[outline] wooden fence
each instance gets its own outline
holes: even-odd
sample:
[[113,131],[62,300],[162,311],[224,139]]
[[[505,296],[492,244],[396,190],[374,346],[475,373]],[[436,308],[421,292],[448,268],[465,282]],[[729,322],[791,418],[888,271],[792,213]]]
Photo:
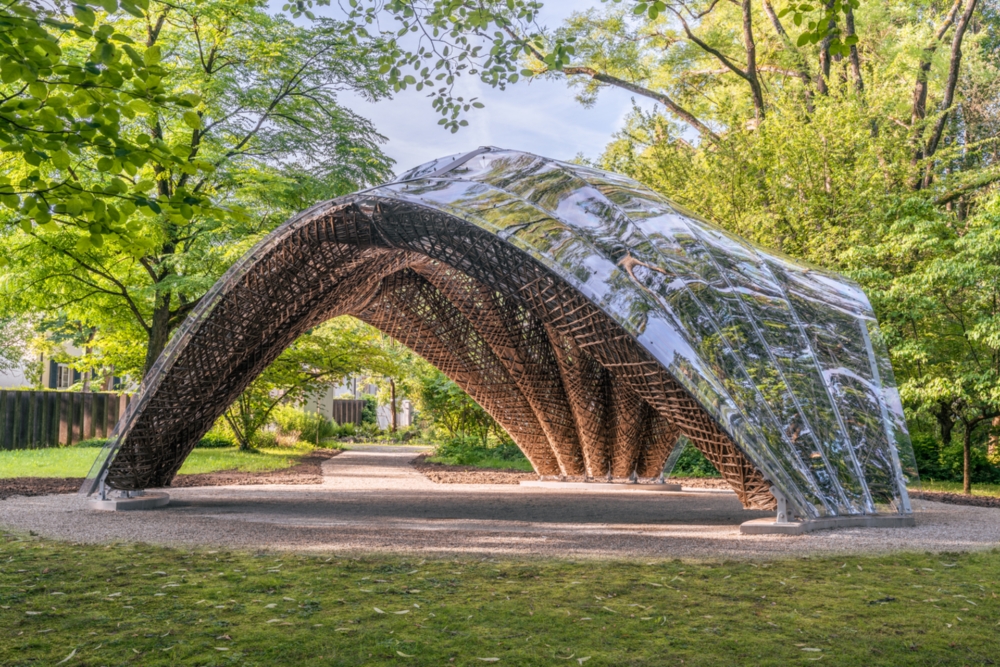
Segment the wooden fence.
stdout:
[[123,394],[87,392],[0,390],[0,450],[32,449],[70,445],[86,439],[108,437],[130,401],[130,397]]
[[352,423],[356,425],[360,425],[362,421],[362,412],[364,405],[364,400],[354,400],[336,399],[331,401],[331,419],[338,424]]

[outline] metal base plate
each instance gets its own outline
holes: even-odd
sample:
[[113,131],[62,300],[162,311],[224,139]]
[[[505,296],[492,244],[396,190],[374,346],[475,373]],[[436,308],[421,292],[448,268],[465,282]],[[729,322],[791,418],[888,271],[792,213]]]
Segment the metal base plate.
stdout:
[[758,519],[745,522],[740,526],[740,533],[746,535],[763,535],[767,534],[798,535],[821,530],[862,527],[879,528],[889,528],[912,527],[916,525],[913,515],[863,515],[859,516],[834,517],[782,523],[778,523],[770,518]]
[[594,482],[570,482],[535,480],[520,481],[520,486],[538,488],[568,490],[581,490],[603,492],[682,492],[681,484],[637,484]]
[[152,492],[136,497],[108,498],[104,500],[97,498],[90,499],[88,505],[90,509],[104,511],[119,511],[146,510],[166,506],[169,501],[169,495],[164,492]]

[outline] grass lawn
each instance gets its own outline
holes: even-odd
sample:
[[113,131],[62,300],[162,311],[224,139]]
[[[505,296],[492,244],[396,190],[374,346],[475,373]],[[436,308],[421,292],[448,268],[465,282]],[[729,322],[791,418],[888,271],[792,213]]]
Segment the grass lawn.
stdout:
[[[89,471],[100,449],[91,447],[65,447],[32,450],[0,451],[0,478],[27,477],[84,477]],[[195,449],[187,459],[179,472],[183,474],[203,473],[224,470],[236,469],[247,472],[254,472],[283,469],[295,464],[303,456],[312,450],[312,446],[301,444],[295,448],[264,449],[254,452],[240,452],[237,448]]]
[[[962,482],[920,480],[919,490],[925,491],[962,493]],[[972,495],[1000,497],[1000,484],[972,484]]]
[[460,463],[451,457],[441,456],[431,456],[425,460],[431,463],[437,463],[451,465],[468,465],[474,467],[494,469],[507,469],[522,470],[528,472],[533,472],[533,468],[530,462],[526,459],[508,460],[509,459],[489,458],[477,459],[470,463]]
[[173,550],[143,545],[83,546],[8,534],[0,543],[0,665],[477,665],[482,664],[604,666],[829,664],[834,665],[991,665],[1000,655],[999,553],[897,556],[874,558],[814,558],[765,563],[624,562],[360,557]]

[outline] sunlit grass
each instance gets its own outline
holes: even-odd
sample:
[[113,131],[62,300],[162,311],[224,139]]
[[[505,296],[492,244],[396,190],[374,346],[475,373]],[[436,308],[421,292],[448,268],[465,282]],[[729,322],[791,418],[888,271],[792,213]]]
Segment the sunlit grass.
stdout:
[[87,546],[9,535],[0,539],[0,665],[56,664],[73,654],[67,665],[481,665],[661,666],[776,665],[957,665],[990,664],[1000,653],[997,623],[1000,618],[1000,553],[787,559],[768,563],[633,561],[512,560],[487,558],[427,559],[420,557],[270,554],[204,550],[194,552],[139,545]]
[[[85,477],[101,449],[89,447],[64,447],[46,449],[7,451],[0,452],[0,478],[29,477]],[[298,446],[259,450],[250,452],[240,452],[237,448],[195,449],[187,459],[179,472],[183,474],[205,473],[223,470],[237,470],[243,472],[258,472],[283,469],[292,466],[314,448],[301,442]]]
[[[926,491],[940,492],[963,493],[963,487],[962,482],[921,480],[919,486],[919,490]],[[1000,484],[972,484],[972,495],[1000,497]],[[917,491],[917,486],[912,488]]]

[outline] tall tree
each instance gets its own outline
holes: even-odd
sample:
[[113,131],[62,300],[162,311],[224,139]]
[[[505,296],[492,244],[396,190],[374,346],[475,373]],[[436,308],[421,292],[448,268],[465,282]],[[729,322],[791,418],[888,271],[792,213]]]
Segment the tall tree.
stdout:
[[[116,205],[122,225],[107,227],[80,208],[55,204],[50,221],[25,218],[23,207],[8,214],[1,254],[9,273],[2,287],[7,312],[60,311],[97,328],[95,343],[117,367],[141,377],[150,368],[175,330],[218,276],[261,236],[305,203],[335,196],[384,179],[390,174],[390,161],[377,146],[384,140],[368,122],[337,103],[337,92],[348,89],[374,100],[387,94],[374,60],[379,48],[347,40],[343,24],[323,20],[305,28],[266,13],[266,4],[257,0],[230,2],[151,3],[141,18],[116,13],[93,18],[99,30],[128,41],[116,55],[119,62],[148,63],[132,80],[119,82],[125,92],[155,90],[151,100],[132,98],[126,106],[131,117],[117,128],[117,138],[104,149],[83,146],[67,164],[44,163],[39,170],[50,180],[70,172],[91,190],[106,193],[93,199],[92,208],[107,211]],[[65,32],[59,42],[64,58],[86,70],[79,35]],[[153,147],[138,164],[117,143],[130,147]],[[114,114],[114,108],[100,106],[99,114]],[[120,204],[104,203],[112,194]]]

